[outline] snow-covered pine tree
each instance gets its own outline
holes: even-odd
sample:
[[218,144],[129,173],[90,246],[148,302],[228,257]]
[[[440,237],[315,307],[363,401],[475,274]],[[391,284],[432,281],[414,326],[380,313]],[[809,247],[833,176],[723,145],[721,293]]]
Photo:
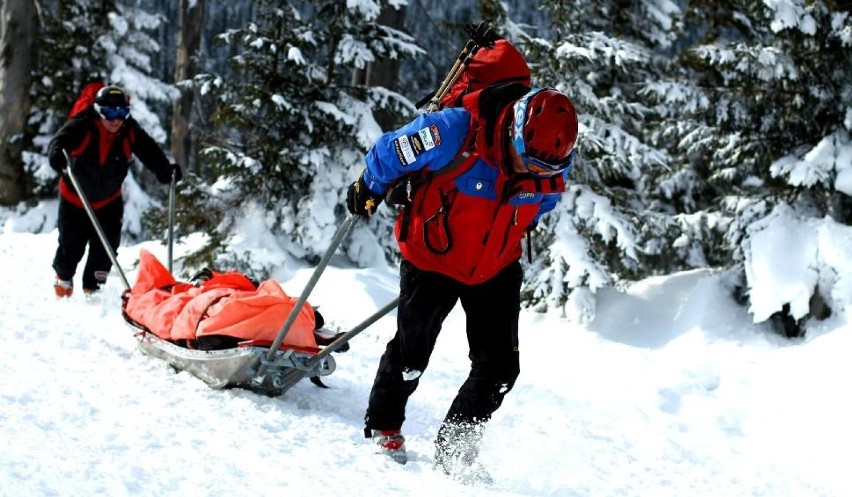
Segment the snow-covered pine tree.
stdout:
[[[384,2],[364,1],[353,4],[334,1],[279,1],[255,0],[255,20],[243,28],[224,33],[221,38],[234,47],[233,67],[236,78],[207,74],[196,77],[195,84],[202,94],[215,94],[219,108],[214,117],[219,129],[215,142],[203,151],[204,170],[210,172],[209,183],[216,183],[214,211],[229,214],[213,220],[218,240],[212,239],[210,244],[227,243],[207,254],[207,262],[249,270],[258,275],[268,274],[270,267],[281,263],[285,251],[299,257],[315,258],[324,252],[344,214],[343,202],[347,186],[361,173],[363,154],[381,132],[372,115],[375,110],[409,114],[414,108],[405,98],[381,88],[370,88],[351,84],[352,70],[378,58],[401,58],[418,52],[409,36],[375,22]],[[274,235],[280,257],[263,259],[228,242],[246,222],[263,223],[263,228]],[[358,246],[372,248],[354,257],[362,262],[384,257],[374,234],[372,240]],[[390,219],[384,219],[385,229],[390,229]],[[226,254],[224,245],[232,245]]]
[[38,42],[38,60],[32,93],[33,106],[30,121],[34,128],[34,153],[27,155],[27,172],[33,176],[36,194],[40,197],[56,195],[56,174],[48,167],[46,155],[47,144],[55,132],[64,122],[77,94],[87,82],[105,77],[103,62],[107,57],[102,45],[95,43],[99,36],[109,28],[106,13],[99,3],[87,1],[71,1],[67,2],[46,2],[42,13]]
[[[43,2],[42,24],[39,39],[39,60],[33,93],[33,106],[30,122],[34,129],[34,151],[28,155],[27,170],[37,187],[37,194],[44,196],[56,194],[56,173],[48,166],[46,154],[47,145],[55,132],[65,121],[71,106],[86,83],[99,79],[123,87],[132,96],[132,114],[154,138],[165,145],[167,137],[160,116],[151,110],[152,104],[167,102],[171,97],[172,87],[152,76],[151,55],[160,49],[147,33],[158,26],[162,19],[139,9],[132,1],[69,0],[58,2]],[[124,234],[136,238],[144,235],[140,217],[153,203],[131,178],[126,199]]]
[[[701,40],[684,51],[678,79],[662,82],[652,90],[667,109],[667,124],[661,136],[668,140],[673,154],[689,173],[689,181],[669,182],[674,195],[696,199],[694,208],[717,220],[725,238],[715,257],[741,276],[743,289],[748,289],[749,231],[771,215],[795,216],[798,220],[817,219],[827,215],[842,223],[849,223],[852,188],[852,146],[848,137],[852,124],[852,88],[848,76],[852,71],[852,21],[849,8],[832,1],[785,0],[757,2],[693,2],[689,13],[691,25],[704,35]],[[800,320],[805,316],[799,312],[784,319]]]
[[648,200],[654,185],[646,180],[652,172],[669,167],[667,154],[650,143],[650,133],[658,119],[640,90],[664,72],[666,60],[661,51],[671,45],[681,13],[674,3],[664,0],[650,0],[630,2],[567,2],[555,0],[542,2],[541,7],[553,21],[553,27],[541,36],[523,34],[519,40],[528,55],[533,69],[533,85],[553,86],[566,92],[574,101],[580,116],[581,130],[578,146],[578,161],[570,176],[569,189],[553,213],[542,219],[547,228],[536,231],[536,259],[528,272],[527,301],[539,306],[565,306],[566,315],[581,320],[590,319],[594,314],[592,292],[619,279],[644,276],[661,265],[670,212],[649,210]]

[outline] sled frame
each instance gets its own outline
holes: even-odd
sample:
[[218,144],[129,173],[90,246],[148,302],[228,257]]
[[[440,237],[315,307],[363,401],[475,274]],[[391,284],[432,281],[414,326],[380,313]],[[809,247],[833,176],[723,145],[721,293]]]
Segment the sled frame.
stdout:
[[[332,356],[323,356],[319,361],[312,361],[317,354],[304,349],[283,347],[273,353],[271,360],[267,358],[269,348],[246,342],[238,347],[220,350],[203,350],[189,349],[160,338],[150,332],[140,331],[137,335],[139,348],[143,353],[166,362],[179,371],[185,371],[200,379],[214,389],[241,388],[272,396],[281,395],[304,377],[323,376],[330,375],[336,368],[336,362]],[[262,381],[256,380],[257,372],[261,366],[265,366],[265,373]]]

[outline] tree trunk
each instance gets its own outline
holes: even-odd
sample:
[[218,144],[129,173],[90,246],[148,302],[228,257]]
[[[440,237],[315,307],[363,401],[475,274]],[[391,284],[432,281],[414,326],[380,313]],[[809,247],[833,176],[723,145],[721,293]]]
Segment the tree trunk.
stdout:
[[172,123],[172,135],[171,152],[178,164],[187,170],[194,171],[197,165],[198,145],[192,122],[192,110],[194,98],[194,89],[181,87],[180,83],[191,79],[197,74],[198,66],[197,58],[201,39],[205,8],[205,0],[179,0],[179,25],[176,58],[175,80],[179,85],[180,95],[174,104]]
[[14,205],[25,197],[24,184],[24,171],[22,155],[27,119],[30,108],[29,92],[35,58],[35,38],[37,30],[36,12],[33,0],[1,0],[0,5],[0,205]]
[[[366,70],[360,71],[356,70],[353,76],[353,82],[361,82],[368,86],[380,86],[394,91],[398,90],[398,77],[400,61],[395,59],[380,59],[368,64]],[[377,23],[399,30],[403,29],[406,11],[404,6],[395,8],[387,4],[377,19]],[[394,122],[394,116],[387,112],[376,112],[376,119],[381,128],[386,131],[395,127],[400,123]]]

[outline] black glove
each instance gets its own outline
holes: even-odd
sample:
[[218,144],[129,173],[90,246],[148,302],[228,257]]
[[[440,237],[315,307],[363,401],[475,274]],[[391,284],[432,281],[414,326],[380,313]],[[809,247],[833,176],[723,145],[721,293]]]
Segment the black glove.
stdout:
[[183,174],[180,170],[180,166],[176,164],[169,164],[169,167],[157,173],[157,181],[165,185],[172,182],[172,170],[175,174],[175,183],[181,182],[179,181],[183,179]]
[[532,232],[536,229],[538,225],[538,221],[537,220],[533,220],[528,226],[525,231],[524,236],[525,237],[529,237]]
[[348,189],[346,202],[348,211],[353,214],[368,217],[375,213],[376,209],[383,199],[382,195],[374,195],[367,187],[362,174],[357,181],[352,184]]
[[[70,152],[66,158],[66,151],[57,145],[49,153],[49,164],[55,171],[61,174],[65,172],[66,168],[72,165],[75,161],[75,159],[70,157]],[[69,158],[71,162],[69,164]]]
[[157,173],[157,178],[159,182],[163,184],[167,184],[171,182],[172,173],[174,170],[175,180],[176,183],[181,181],[183,176],[180,167],[176,164],[170,164],[166,169]]
[[67,161],[63,155],[59,155],[54,160],[51,156],[51,160],[48,161],[52,169],[59,173],[63,173],[68,165]]

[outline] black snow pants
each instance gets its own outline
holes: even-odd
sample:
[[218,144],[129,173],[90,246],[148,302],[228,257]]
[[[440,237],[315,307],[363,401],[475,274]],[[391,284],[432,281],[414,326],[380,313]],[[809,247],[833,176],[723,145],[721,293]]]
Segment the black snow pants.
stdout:
[[[96,290],[105,282],[112,265],[110,258],[102,244],[92,223],[83,207],[77,207],[64,199],[60,199],[57,224],[59,233],[58,246],[53,263],[53,268],[60,279],[71,281],[76,272],[77,266],[82,259],[87,245],[89,249],[87,260],[82,276],[82,287],[87,290]],[[123,200],[119,198],[94,211],[103,231],[113,250],[117,253],[120,242],[123,212]]]
[[453,279],[438,273],[420,270],[407,261],[403,261],[400,270],[401,281],[397,333],[388,344],[379,364],[365,418],[367,430],[400,430],[404,420],[407,400],[419,384],[420,375],[425,371],[444,320],[459,300],[466,315],[466,326],[471,372],[459,391],[445,417],[445,424],[483,424],[497,410],[519,374],[518,325],[522,271],[520,263],[516,261],[486,282],[476,285],[464,285]]

